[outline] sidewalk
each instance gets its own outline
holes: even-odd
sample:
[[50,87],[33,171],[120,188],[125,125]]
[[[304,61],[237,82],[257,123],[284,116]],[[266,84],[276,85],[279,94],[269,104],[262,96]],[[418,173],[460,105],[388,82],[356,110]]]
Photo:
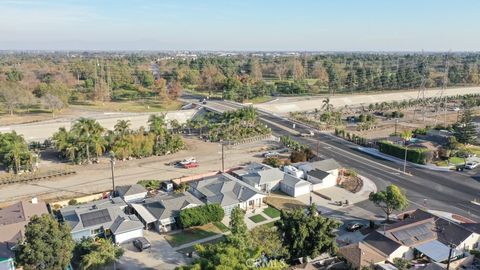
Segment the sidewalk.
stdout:
[[[387,160],[403,165],[404,164],[404,160],[385,154],[378,151],[377,149],[362,147],[361,148],[360,146],[356,148],[360,151],[368,154],[374,156]],[[407,161],[407,164],[414,167],[431,170],[436,171],[449,171],[451,167],[440,167],[433,165],[423,165],[414,163]]]

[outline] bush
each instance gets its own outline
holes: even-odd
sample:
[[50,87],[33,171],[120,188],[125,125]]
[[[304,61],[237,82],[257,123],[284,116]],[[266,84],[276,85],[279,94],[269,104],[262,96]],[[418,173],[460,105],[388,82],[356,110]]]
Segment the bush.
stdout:
[[281,166],[282,164],[281,160],[277,157],[268,157],[270,158],[266,158],[263,162],[263,163],[275,168],[277,168]]
[[292,163],[303,162],[305,162],[307,159],[305,152],[293,151],[290,156],[290,159]]
[[160,189],[161,182],[158,180],[141,180],[136,183],[140,185],[141,185],[147,189],[148,190],[156,190]]
[[220,204],[208,204],[206,205],[200,206],[192,208],[189,208],[181,210],[179,218],[180,226],[183,228],[188,228],[194,226],[200,226],[212,222],[219,222],[223,219],[224,215],[224,211]]
[[68,203],[68,205],[77,205],[78,203],[76,199],[71,199]]
[[[377,143],[380,152],[402,159],[404,159],[405,155],[405,146],[396,145],[386,141],[380,141]],[[414,148],[409,148],[407,151],[407,160],[414,163],[421,164],[426,164],[431,156],[430,150]]]

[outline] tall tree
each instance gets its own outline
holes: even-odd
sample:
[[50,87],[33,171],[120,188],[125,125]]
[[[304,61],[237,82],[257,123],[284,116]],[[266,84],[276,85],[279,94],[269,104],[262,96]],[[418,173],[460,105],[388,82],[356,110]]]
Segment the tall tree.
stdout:
[[124,252],[122,248],[113,244],[109,239],[105,239],[101,238],[97,240],[92,238],[85,238],[75,246],[74,253],[75,261],[79,262],[82,269],[86,270],[93,269],[97,269],[108,264],[113,262],[122,256]]
[[469,108],[465,108],[461,118],[460,121],[454,124],[454,129],[455,133],[454,134],[457,139],[458,143],[463,143],[464,145],[476,143],[477,135],[476,128],[473,122],[473,118],[471,110]]
[[66,270],[72,258],[72,253],[75,244],[70,233],[70,229],[67,225],[58,223],[51,215],[45,214],[41,216],[33,216],[26,227],[24,241],[18,247],[16,251],[16,262],[26,270]]
[[390,219],[390,215],[395,211],[401,211],[407,208],[409,204],[406,196],[400,188],[395,185],[388,185],[385,190],[374,193],[372,192],[369,196],[369,200],[373,202],[377,206],[379,207],[385,212],[387,221],[391,220]]
[[292,211],[282,211],[280,220],[276,224],[288,251],[288,259],[291,261],[301,258],[313,258],[323,253],[327,252],[334,254],[337,248],[335,240],[336,235],[334,232],[339,226],[338,222],[332,219],[326,218],[317,214],[316,205],[314,203],[306,213],[303,209],[299,209]]

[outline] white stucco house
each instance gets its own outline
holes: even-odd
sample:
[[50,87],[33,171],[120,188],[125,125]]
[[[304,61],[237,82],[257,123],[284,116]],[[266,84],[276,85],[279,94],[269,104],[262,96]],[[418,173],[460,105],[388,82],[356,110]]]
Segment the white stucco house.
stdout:
[[296,177],[289,174],[284,174],[284,177],[280,183],[280,190],[289,195],[293,197],[297,197],[302,195],[309,194],[311,190],[311,183],[309,183],[309,182]]
[[334,176],[336,175],[317,169],[313,169],[315,170],[308,171],[306,174],[306,180],[311,183],[312,187],[312,190],[317,190],[334,186],[337,184],[337,176]]

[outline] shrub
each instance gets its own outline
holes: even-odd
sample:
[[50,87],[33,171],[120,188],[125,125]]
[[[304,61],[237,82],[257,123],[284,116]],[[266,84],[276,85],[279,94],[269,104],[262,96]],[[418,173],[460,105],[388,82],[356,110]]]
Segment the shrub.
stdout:
[[71,199],[70,201],[69,199],[68,205],[77,205],[78,203],[76,199]]
[[200,226],[212,222],[219,222],[223,219],[224,215],[224,211],[220,204],[208,204],[206,205],[200,206],[192,208],[189,208],[181,210],[179,218],[180,226],[183,228],[188,228],[194,226]]
[[272,167],[277,168],[281,166],[282,164],[281,160],[277,157],[271,157],[267,158],[262,162]]
[[305,152],[293,151],[290,156],[290,159],[292,163],[303,162],[305,162],[307,159]]
[[[402,159],[404,159],[405,153],[405,146],[396,145],[386,141],[380,141],[377,143],[380,152]],[[414,163],[421,164],[426,164],[431,156],[431,151],[425,149],[413,148],[408,148],[407,153],[407,160]]]

